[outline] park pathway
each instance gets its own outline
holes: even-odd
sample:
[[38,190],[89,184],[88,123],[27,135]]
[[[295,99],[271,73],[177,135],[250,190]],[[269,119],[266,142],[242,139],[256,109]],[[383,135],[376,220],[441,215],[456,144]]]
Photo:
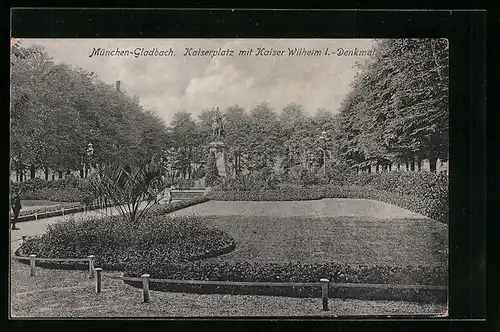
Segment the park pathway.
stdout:
[[[413,218],[420,219],[426,217],[384,202],[360,199],[323,199],[312,201],[288,201],[256,202],[240,201],[236,202],[228,201],[211,201],[186,208],[172,213],[171,216],[188,215],[219,215],[292,216],[314,216],[318,217],[341,216],[352,216],[391,219]],[[18,223],[19,230],[11,231],[11,242],[16,249],[23,236],[31,236],[43,234],[47,226],[54,223],[75,218],[100,217],[119,214],[117,208],[112,208],[107,211],[103,210],[86,211],[67,215]]]

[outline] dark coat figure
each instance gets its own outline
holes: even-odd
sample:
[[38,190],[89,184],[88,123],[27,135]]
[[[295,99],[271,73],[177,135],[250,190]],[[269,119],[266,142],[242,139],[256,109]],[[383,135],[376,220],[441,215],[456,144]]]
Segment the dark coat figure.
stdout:
[[14,215],[14,219],[12,225],[12,230],[16,230],[20,229],[15,226],[18,221],[18,219],[19,213],[22,208],[21,204],[21,200],[18,192],[12,197],[11,204]]

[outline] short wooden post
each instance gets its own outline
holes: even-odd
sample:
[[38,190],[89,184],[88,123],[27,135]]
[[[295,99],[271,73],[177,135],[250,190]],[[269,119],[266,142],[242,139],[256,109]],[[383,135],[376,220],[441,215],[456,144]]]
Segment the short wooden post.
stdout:
[[35,211],[35,215],[34,213],[35,217],[35,220],[38,220],[38,215]]
[[30,261],[30,276],[35,276],[36,274],[35,267],[35,263],[36,255],[29,255]]
[[89,278],[93,278],[94,276],[94,260],[95,256],[94,255],[90,255],[88,256],[89,264]]
[[329,280],[327,279],[320,279],[322,290],[322,297],[323,311],[328,311],[328,296]]
[[64,217],[64,215],[65,210],[63,206],[62,210],[62,214]]
[[141,275],[143,286],[143,301],[144,303],[148,303],[150,299],[149,286],[149,279],[150,275],[148,274],[144,274],[142,275]]
[[96,294],[99,294],[101,291],[102,279],[101,271],[102,273],[102,268],[95,268],[96,275],[96,279],[95,290]]

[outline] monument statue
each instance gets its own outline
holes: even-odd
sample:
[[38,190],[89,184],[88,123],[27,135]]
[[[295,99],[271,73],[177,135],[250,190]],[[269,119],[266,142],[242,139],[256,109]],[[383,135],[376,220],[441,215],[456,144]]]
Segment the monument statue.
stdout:
[[224,117],[219,110],[219,107],[214,113],[212,124],[212,142],[209,143],[210,149],[210,153],[213,153],[216,160],[216,164],[219,176],[225,177],[228,173],[228,162],[226,156],[226,150],[224,142],[223,143],[225,125],[225,121]]
[[225,123],[224,118],[219,111],[218,107],[212,123],[212,138],[217,140],[221,140],[223,138],[224,134],[224,127]]

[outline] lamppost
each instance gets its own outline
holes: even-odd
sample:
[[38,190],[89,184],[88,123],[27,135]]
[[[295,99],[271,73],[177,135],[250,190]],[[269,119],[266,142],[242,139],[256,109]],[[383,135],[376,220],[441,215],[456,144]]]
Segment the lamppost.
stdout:
[[322,146],[320,147],[323,152],[323,172],[326,176],[326,146],[327,142],[331,139],[327,136],[327,132],[323,130],[319,138],[319,139],[322,144]]
[[86,171],[85,177],[87,177],[89,168],[91,171],[92,167],[92,157],[94,153],[93,143],[89,142],[86,150],[88,159],[88,165],[91,167],[86,167],[85,173]]

